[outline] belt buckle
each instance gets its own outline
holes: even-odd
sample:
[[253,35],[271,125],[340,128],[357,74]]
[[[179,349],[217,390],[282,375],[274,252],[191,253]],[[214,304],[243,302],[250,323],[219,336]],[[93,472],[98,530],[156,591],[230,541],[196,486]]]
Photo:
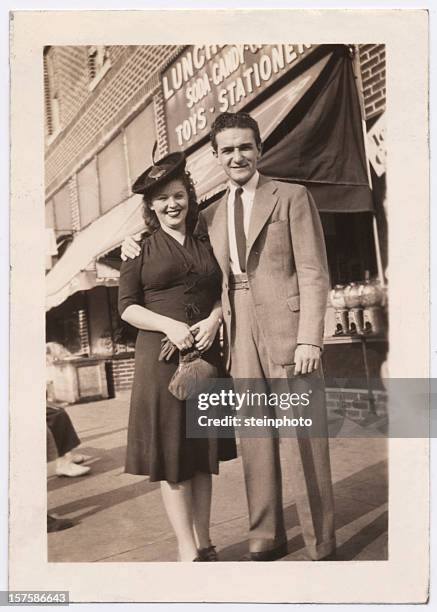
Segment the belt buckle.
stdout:
[[244,289],[248,290],[250,288],[249,283],[247,278],[240,279],[233,278],[230,282],[230,288],[234,290],[239,290]]
[[245,279],[236,282],[235,287],[237,289],[243,289],[248,290],[249,288],[249,284],[247,279]]

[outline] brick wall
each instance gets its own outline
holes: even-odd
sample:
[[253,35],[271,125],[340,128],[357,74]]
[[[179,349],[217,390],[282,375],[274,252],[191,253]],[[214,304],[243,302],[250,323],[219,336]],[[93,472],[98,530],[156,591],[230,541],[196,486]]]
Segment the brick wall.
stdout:
[[[53,47],[54,53],[53,55],[57,77],[57,85],[61,103],[61,122],[64,130],[78,114],[81,110],[87,99],[90,94],[89,85],[88,62],[88,57],[87,46],[61,46],[57,47]],[[107,46],[107,53],[112,66],[115,64],[121,55],[125,52],[128,47],[120,45],[118,46]]]
[[55,68],[58,78],[58,88],[60,99],[60,112],[61,124],[64,128],[69,125],[76,116],[86,99],[89,92],[88,87],[87,46],[60,46],[53,49],[53,55]]
[[326,401],[328,414],[342,415],[355,421],[362,421],[372,414],[373,409],[378,417],[384,417],[387,413],[387,397],[385,392],[381,391],[373,391],[373,407],[370,400],[368,392],[362,389],[326,389]]
[[113,359],[112,364],[112,370],[115,392],[126,391],[131,389],[133,381],[135,365],[135,360],[133,354],[132,356],[120,359]]
[[168,152],[168,143],[165,112],[164,97],[161,89],[154,95],[154,111],[155,123],[158,147],[157,154],[158,159],[165,156]]
[[110,47],[109,52],[111,67],[93,91],[89,91],[88,84],[87,51],[86,47],[57,47],[55,65],[62,75],[61,98],[62,131],[47,148],[45,164],[46,174],[46,189],[49,193],[61,186],[81,163],[88,159],[107,142],[138,108],[160,89],[159,72],[184,48],[179,46],[150,46]]
[[77,186],[77,178],[74,174],[70,179],[68,184],[69,188],[70,203],[71,209],[72,223],[72,227],[73,231],[77,231],[81,229],[80,214],[79,202]]
[[365,44],[359,46],[359,58],[360,62],[366,120],[385,110],[386,100],[386,66],[385,45],[381,44]]
[[77,314],[78,318],[78,329],[79,333],[80,343],[81,352],[85,353],[89,353],[90,349],[89,336],[88,324],[88,320],[87,313],[85,309],[80,309]]

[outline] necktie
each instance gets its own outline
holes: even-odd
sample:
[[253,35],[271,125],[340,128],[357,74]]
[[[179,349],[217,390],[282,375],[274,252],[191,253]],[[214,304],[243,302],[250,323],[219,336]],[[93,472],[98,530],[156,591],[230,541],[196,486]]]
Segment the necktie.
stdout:
[[242,272],[246,272],[246,238],[244,228],[244,212],[242,199],[241,195],[244,190],[240,187],[235,190],[234,209],[234,219],[236,242],[238,254],[240,268]]

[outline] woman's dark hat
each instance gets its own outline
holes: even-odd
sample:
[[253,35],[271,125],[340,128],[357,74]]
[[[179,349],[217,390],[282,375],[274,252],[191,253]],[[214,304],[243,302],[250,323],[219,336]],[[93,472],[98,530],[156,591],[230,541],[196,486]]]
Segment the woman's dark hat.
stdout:
[[[185,169],[186,159],[184,153],[180,152],[176,152],[167,155],[157,162],[154,161],[152,165],[136,179],[132,187],[132,192],[138,194],[144,195],[151,190],[175,176],[182,173]],[[155,147],[152,156],[154,157]]]

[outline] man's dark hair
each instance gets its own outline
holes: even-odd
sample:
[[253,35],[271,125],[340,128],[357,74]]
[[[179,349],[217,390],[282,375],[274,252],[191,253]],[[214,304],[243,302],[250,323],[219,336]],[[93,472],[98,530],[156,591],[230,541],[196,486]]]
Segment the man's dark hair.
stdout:
[[257,147],[260,149],[262,143],[258,123],[248,114],[243,112],[231,113],[226,112],[217,116],[212,125],[210,134],[210,138],[213,149],[217,152],[217,146],[216,135],[220,132],[230,128],[249,128],[253,131]]

